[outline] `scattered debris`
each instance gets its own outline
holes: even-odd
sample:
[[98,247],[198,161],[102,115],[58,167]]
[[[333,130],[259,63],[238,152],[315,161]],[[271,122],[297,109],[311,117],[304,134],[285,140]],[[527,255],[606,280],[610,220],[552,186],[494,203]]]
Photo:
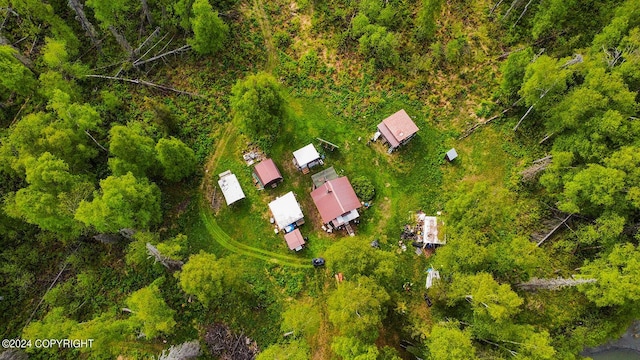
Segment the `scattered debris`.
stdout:
[[254,360],[259,351],[257,343],[246,336],[242,333],[239,335],[233,333],[226,325],[220,323],[207,327],[204,337],[204,341],[213,356],[222,360]]
[[257,162],[261,161],[264,155],[260,152],[255,150],[250,150],[252,151],[245,152],[243,155],[243,160],[246,162],[247,166],[250,166]]

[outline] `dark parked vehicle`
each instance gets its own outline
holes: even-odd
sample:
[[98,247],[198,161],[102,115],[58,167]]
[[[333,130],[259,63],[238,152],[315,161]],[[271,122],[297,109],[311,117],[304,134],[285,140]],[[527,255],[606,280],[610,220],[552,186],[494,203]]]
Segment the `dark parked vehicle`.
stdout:
[[312,261],[314,267],[320,267],[325,265],[325,260],[322,258],[314,258]]
[[428,307],[431,307],[433,305],[432,301],[429,296],[425,293],[423,296],[424,299],[427,304]]

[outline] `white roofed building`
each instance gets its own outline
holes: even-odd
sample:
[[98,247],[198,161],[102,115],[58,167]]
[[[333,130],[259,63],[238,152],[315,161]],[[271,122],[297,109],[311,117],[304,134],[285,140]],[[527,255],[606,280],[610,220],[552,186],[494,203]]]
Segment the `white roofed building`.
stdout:
[[305,174],[309,172],[309,169],[319,164],[323,164],[320,155],[312,144],[308,144],[308,145],[304,147],[293,152],[293,162],[296,167]]
[[442,234],[439,234],[439,229],[442,224],[442,222],[438,220],[436,216],[427,216],[423,213],[418,215],[418,220],[419,224],[422,223],[422,242],[425,244],[434,244],[441,245],[446,244],[446,238],[442,238]]
[[293,192],[290,192],[268,204],[277,226],[281,229],[285,229],[288,225],[295,224],[298,226],[304,224],[304,216],[300,207],[295,197]]
[[218,175],[220,176],[218,182],[226,201],[227,205],[230,205],[246,197],[235,174],[232,174],[230,170],[228,170]]

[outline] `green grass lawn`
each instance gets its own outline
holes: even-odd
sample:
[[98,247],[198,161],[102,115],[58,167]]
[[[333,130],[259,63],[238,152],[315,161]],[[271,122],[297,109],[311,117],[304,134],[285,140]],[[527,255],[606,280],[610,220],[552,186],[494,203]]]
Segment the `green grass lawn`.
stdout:
[[[408,108],[411,113],[421,114],[399,102],[391,104],[381,111],[379,118],[367,120],[372,126],[364,126],[333,114],[330,108],[317,100],[292,98],[284,128],[268,156],[272,157],[283,174],[284,182],[274,189],[257,190],[251,179],[252,166],[247,166],[242,159],[242,153],[247,147],[247,139],[235,130],[225,149],[218,149],[222,154],[215,170],[207,175],[217,182],[217,174],[230,169],[238,177],[247,198],[231,206],[223,205],[214,220],[229,238],[241,245],[304,259],[320,256],[331,243],[346,235],[343,231],[328,235],[320,229],[321,223],[318,212],[310,197],[312,187],[311,174],[303,175],[292,166],[292,152],[311,142],[325,155],[325,165],[312,169],[312,174],[332,165],[339,174],[351,177],[364,176],[370,179],[376,188],[376,197],[371,208],[361,210],[362,220],[356,231],[364,239],[380,238],[383,244],[395,239],[402,225],[409,220],[409,215],[420,209],[432,213],[442,208],[441,195],[438,190],[442,184],[442,157],[444,153],[443,135],[420,116],[414,116],[414,120],[421,129],[418,136],[405,147],[390,155],[386,153],[386,148],[379,143],[367,144],[367,140],[375,130],[375,125],[385,117],[402,108]],[[287,249],[282,234],[275,234],[269,220],[268,202],[293,190],[302,208],[306,222],[301,228],[302,233],[310,238],[307,248],[298,254]],[[224,253],[230,249],[221,249],[219,245],[206,243],[206,226],[197,221],[191,226],[193,248]],[[323,150],[318,144],[317,136],[337,144],[340,148],[332,152]]]

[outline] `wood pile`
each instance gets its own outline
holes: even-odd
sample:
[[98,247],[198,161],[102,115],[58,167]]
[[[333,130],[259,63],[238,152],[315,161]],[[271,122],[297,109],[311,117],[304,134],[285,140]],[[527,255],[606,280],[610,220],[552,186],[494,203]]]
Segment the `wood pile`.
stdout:
[[208,327],[204,336],[204,340],[207,347],[213,356],[222,360],[254,360],[257,354],[259,353],[257,343],[246,336],[242,333],[238,335],[233,333],[226,325],[218,323]]

